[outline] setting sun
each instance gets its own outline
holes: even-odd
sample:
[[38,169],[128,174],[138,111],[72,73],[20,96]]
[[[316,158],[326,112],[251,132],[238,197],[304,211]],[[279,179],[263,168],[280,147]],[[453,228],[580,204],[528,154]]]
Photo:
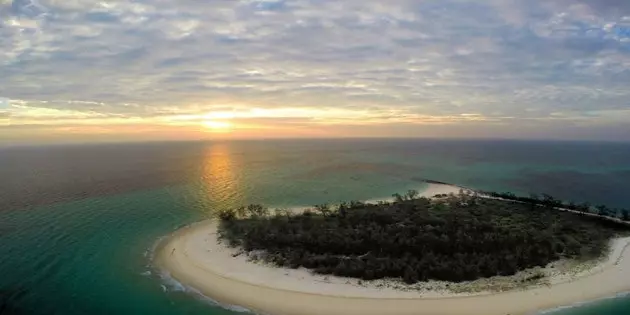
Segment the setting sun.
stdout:
[[202,124],[207,128],[214,131],[227,132],[230,128],[231,130],[232,125],[230,122],[224,121],[206,121]]

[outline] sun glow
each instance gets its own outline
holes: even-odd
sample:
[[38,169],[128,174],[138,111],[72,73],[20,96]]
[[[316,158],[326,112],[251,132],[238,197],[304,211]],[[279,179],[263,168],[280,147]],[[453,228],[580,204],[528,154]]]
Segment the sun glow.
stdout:
[[225,132],[229,131],[232,127],[231,123],[227,121],[223,121],[209,120],[209,121],[202,122],[204,126],[209,129],[218,132]]

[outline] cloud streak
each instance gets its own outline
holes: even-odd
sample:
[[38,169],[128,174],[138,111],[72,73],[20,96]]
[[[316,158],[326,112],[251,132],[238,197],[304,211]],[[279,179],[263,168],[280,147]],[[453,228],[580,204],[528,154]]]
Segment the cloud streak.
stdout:
[[[277,119],[275,126],[288,118],[303,119],[302,124],[366,125],[384,123],[435,124],[513,124],[530,125],[532,121],[552,123],[560,119],[581,124],[589,119],[603,125],[616,123],[610,112],[625,113],[630,104],[630,33],[630,8],[625,1],[564,0],[422,1],[402,0],[387,4],[377,0],[211,1],[189,0],[91,1],[85,0],[1,0],[0,11],[0,96],[11,98],[11,125],[106,124],[173,124],[181,116],[205,117],[208,113],[227,111],[244,114],[260,108],[276,114],[272,117],[243,117],[239,119]],[[287,113],[302,112],[297,118]]]

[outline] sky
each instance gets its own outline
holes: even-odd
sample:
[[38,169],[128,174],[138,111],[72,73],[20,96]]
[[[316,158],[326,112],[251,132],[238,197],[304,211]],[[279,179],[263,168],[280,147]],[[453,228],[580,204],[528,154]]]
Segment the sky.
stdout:
[[495,138],[630,141],[630,1],[620,0],[185,0],[0,0],[0,144],[145,140],[191,140],[248,138],[369,137]]

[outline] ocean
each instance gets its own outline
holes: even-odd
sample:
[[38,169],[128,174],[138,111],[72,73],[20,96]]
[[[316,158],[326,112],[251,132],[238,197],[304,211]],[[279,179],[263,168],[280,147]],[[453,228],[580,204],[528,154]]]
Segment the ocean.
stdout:
[[[297,140],[69,145],[0,148],[0,314],[235,314],[245,311],[237,307],[220,306],[156,272],[151,264],[152,250],[158,239],[182,226],[208,217],[218,210],[250,203],[261,203],[283,207],[349,200],[362,200],[388,197],[393,193],[425,188],[424,179],[437,180],[483,190],[510,191],[522,194],[545,192],[564,200],[630,208],[630,144],[619,143],[444,140]],[[552,311],[564,315],[630,315],[630,297],[619,297]]]

